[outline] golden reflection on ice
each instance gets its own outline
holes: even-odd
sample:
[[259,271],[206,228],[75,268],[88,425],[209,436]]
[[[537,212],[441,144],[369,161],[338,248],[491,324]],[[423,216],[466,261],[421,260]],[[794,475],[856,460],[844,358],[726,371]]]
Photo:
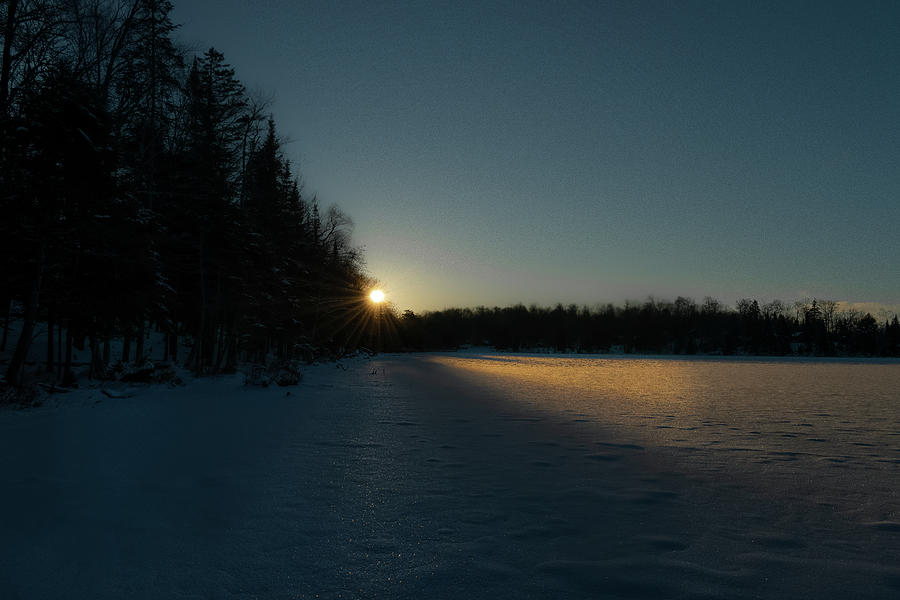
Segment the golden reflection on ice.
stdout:
[[896,447],[900,432],[897,391],[900,387],[900,364],[857,363],[834,361],[646,358],[614,357],[551,358],[530,356],[458,355],[433,357],[471,385],[492,391],[492,397],[506,405],[506,410],[536,413],[559,421],[615,427],[622,435],[639,438],[645,443],[667,447],[723,449],[745,453],[749,459],[762,463],[800,456],[836,462],[858,461],[870,468],[900,470]]
[[612,401],[617,405],[638,403],[644,407],[679,407],[698,402],[700,396],[695,393],[702,384],[697,378],[696,366],[688,362],[651,360],[633,361],[606,359],[482,356],[471,358],[445,356],[434,358],[438,362],[468,372],[482,380],[506,390],[541,392],[542,399],[550,402],[558,409],[582,410],[584,401],[589,397],[594,410],[598,400]]

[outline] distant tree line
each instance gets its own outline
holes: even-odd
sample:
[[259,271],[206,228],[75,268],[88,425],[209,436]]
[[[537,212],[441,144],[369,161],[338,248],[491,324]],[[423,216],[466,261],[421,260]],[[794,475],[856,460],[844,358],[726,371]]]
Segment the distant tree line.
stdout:
[[896,315],[881,321],[869,314],[850,309],[840,311],[835,301],[805,300],[788,305],[778,300],[760,305],[757,300],[743,299],[732,309],[709,297],[700,304],[689,298],[679,297],[673,302],[650,299],[643,303],[628,303],[623,306],[606,305],[593,308],[559,304],[552,308],[519,305],[501,308],[450,309],[417,315],[409,310],[396,319],[395,347],[412,350],[453,349],[468,345],[487,346],[509,351],[544,351],[585,353],[606,352],[656,354],[866,356],[900,356],[900,324]]
[[[110,339],[123,339],[123,361],[142,360],[148,327],[166,336],[165,358],[182,360],[197,373],[229,370],[241,359],[310,357],[355,347],[365,333],[358,324],[367,285],[359,252],[350,245],[351,220],[335,207],[322,212],[315,198],[305,198],[294,169],[282,152],[275,124],[262,101],[250,97],[221,53],[212,48],[191,60],[173,42],[172,3],[165,0],[7,0],[0,5],[0,252],[1,351],[11,344],[10,319],[22,323],[5,378],[19,384],[38,322],[49,328],[45,366],[60,376],[70,371],[73,347],[90,349],[92,374],[102,376],[110,360]],[[188,356],[178,357],[179,340],[191,342]]]

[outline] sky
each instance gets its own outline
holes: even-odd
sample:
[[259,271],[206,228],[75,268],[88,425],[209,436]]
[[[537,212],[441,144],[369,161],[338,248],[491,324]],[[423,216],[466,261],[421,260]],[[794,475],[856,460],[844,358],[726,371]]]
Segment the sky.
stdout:
[[574,303],[590,305],[643,299],[712,296],[729,303],[744,297],[790,301],[806,297],[900,306],[900,8],[896,2],[399,2],[176,0],[172,15],[181,41],[199,53],[211,46],[222,52],[248,90],[274,98],[271,107],[288,156],[303,177],[305,195],[342,208],[355,221],[354,242],[363,248],[367,267],[399,310],[423,311],[453,306]]

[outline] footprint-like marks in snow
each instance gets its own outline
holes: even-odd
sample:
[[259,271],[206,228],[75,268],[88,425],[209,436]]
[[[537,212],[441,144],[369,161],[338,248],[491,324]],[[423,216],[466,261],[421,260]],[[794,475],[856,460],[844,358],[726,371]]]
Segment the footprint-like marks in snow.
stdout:
[[365,443],[346,441],[317,441],[314,445],[329,447],[337,447],[358,449],[373,448],[380,448],[384,447],[384,444],[378,443]]
[[663,556],[647,556],[644,552],[615,559],[594,561],[576,560],[553,560],[537,564],[538,570],[591,592],[602,589],[604,597],[617,598],[670,598],[674,597],[717,598],[731,596],[734,589],[746,585],[750,580],[750,572],[746,570],[721,570]]
[[653,550],[670,552],[684,550],[689,546],[678,538],[673,536],[657,535],[644,535],[637,538]]
[[865,523],[865,525],[871,528],[879,531],[883,531],[896,532],[900,533],[900,522],[894,521],[880,521]]
[[644,447],[636,444],[624,443],[597,442],[595,443],[596,445],[605,447],[626,449],[635,450],[644,450]]
[[420,424],[415,422],[409,421],[393,421],[383,420],[378,422],[379,424],[386,425],[392,425],[405,427],[412,426],[417,426]]
[[607,453],[596,453],[592,454],[585,455],[585,458],[589,460],[601,462],[608,462],[620,460],[623,456],[619,454]]
[[751,543],[771,549],[798,549],[807,546],[801,540],[795,537],[773,532],[753,532],[749,534]]
[[642,504],[657,504],[674,500],[678,498],[681,494],[675,491],[660,489],[632,489],[624,492],[624,495],[632,502]]

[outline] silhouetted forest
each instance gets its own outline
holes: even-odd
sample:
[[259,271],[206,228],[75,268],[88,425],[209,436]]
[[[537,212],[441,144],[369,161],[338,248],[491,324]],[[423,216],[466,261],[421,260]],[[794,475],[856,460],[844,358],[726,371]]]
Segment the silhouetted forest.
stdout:
[[[173,42],[172,4],[165,0],[8,0],[1,5],[2,65],[0,72],[0,208],[2,347],[16,343],[5,375],[10,383],[19,384],[38,323],[49,329],[45,366],[61,378],[70,371],[73,347],[90,349],[92,375],[103,376],[110,364],[110,339],[121,340],[123,361],[141,360],[149,327],[165,336],[165,359],[182,361],[198,373],[226,371],[242,360],[309,358],[354,347],[367,332],[360,324],[368,281],[362,269],[360,253],[350,243],[351,220],[335,207],[322,211],[315,198],[304,197],[295,169],[282,153],[278,131],[265,102],[249,95],[222,54],[213,49],[191,58]],[[179,340],[191,342],[188,356],[178,356]],[[10,339],[10,320],[17,322],[18,339]]]
[[652,300],[618,306],[609,304],[596,308],[558,305],[553,308],[516,306],[501,308],[451,309],[418,315],[408,310],[397,320],[397,344],[404,349],[422,350],[455,349],[464,346],[490,346],[499,350],[604,353],[761,355],[868,356],[900,356],[900,324],[896,315],[879,323],[871,314],[852,310],[840,310],[834,301],[806,300],[787,305],[780,301],[760,305],[757,300],[743,299],[732,309],[709,297],[699,305],[692,299],[680,297],[673,302]]

